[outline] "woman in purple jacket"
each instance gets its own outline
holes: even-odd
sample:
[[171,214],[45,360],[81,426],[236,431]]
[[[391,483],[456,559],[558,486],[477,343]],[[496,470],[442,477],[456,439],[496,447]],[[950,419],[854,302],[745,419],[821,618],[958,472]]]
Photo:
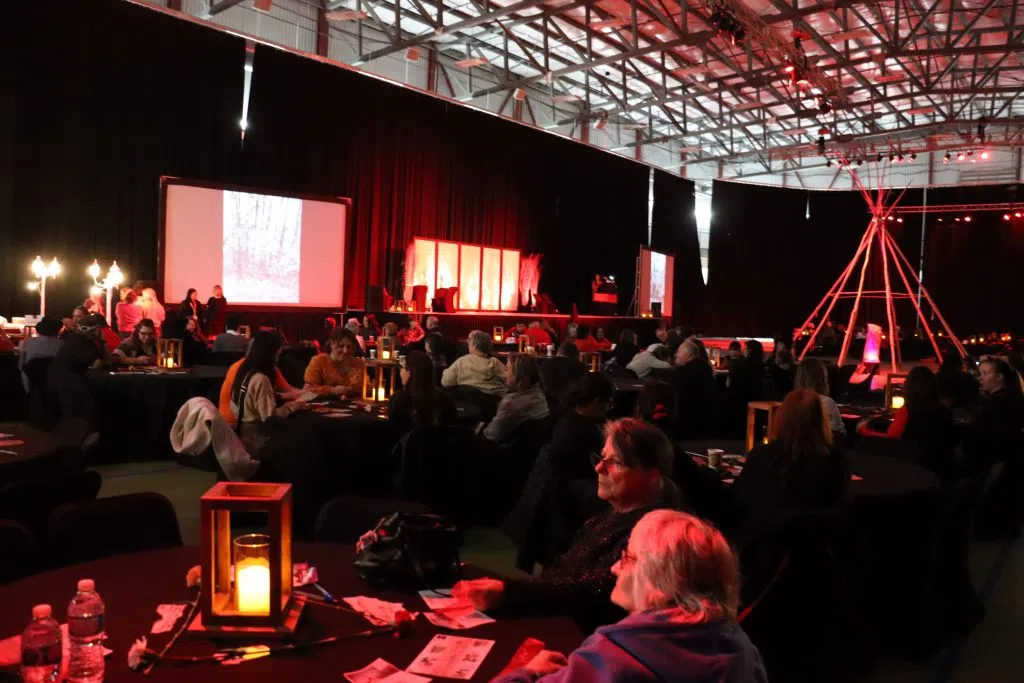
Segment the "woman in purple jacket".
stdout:
[[767,677],[758,651],[735,621],[738,601],[739,572],[736,559],[727,542],[714,527],[690,515],[672,510],[662,509],[649,512],[636,524],[621,558],[611,569],[618,578],[610,600],[629,612],[629,616],[612,625],[601,627],[568,657],[558,652],[542,651],[528,665],[499,679],[494,683],[613,683],[649,681],[663,683],[766,683]]

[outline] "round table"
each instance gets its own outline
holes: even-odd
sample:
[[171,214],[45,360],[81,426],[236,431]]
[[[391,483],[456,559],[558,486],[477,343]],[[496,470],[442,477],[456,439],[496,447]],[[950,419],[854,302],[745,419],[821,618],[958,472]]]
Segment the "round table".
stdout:
[[[126,663],[127,652],[135,639],[147,634],[157,617],[157,604],[190,600],[193,592],[185,587],[185,573],[199,561],[199,549],[193,547],[162,550],[110,558],[47,572],[0,588],[0,635],[16,635],[29,622],[32,605],[45,602],[53,605],[55,617],[63,623],[78,578],[93,578],[106,606],[107,646],[114,652],[106,661],[106,682],[143,680]],[[388,635],[338,642],[231,666],[204,662],[181,666],[169,661],[155,666],[148,678],[154,681],[222,682],[259,680],[276,681],[300,680],[343,681],[342,674],[362,668],[379,656],[399,668],[408,667],[437,632],[496,641],[472,680],[488,681],[507,665],[525,638],[540,638],[548,648],[567,653],[579,645],[584,636],[569,617],[527,618],[500,618],[494,623],[459,632],[437,628],[421,616],[414,622],[413,636],[400,639]],[[363,595],[403,603],[410,612],[427,609],[418,595],[373,591],[356,576],[352,563],[355,556],[350,546],[299,543],[292,548],[295,560],[316,565],[321,585],[339,598]],[[361,632],[373,627],[361,616],[309,603],[305,609],[297,636],[297,642]],[[182,636],[171,651],[172,655],[209,655],[215,650],[209,641]],[[149,635],[148,647],[158,651],[168,642],[172,634]]]
[[19,423],[0,423],[0,442],[13,441],[22,441],[22,444],[0,445],[0,485],[28,476],[46,474],[61,456],[61,444],[55,436],[35,429],[27,425]]
[[174,458],[168,436],[178,411],[185,402],[196,396],[210,398],[216,404],[216,395],[223,383],[228,368],[216,366],[195,366],[184,371],[154,372],[102,369],[87,371],[87,379],[99,406],[99,431],[101,435],[98,456],[102,461],[115,462]]

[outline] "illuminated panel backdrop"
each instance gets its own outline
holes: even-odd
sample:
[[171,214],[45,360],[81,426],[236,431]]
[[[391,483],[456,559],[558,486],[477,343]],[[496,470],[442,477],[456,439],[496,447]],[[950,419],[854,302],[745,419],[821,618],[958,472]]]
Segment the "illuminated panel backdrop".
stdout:
[[416,285],[426,285],[428,289],[428,300],[433,298],[436,289],[455,286],[459,287],[459,309],[464,310],[493,310],[516,311],[519,302],[520,256],[518,250],[504,249],[419,238],[415,238],[411,249],[407,250],[407,258],[414,258],[414,263],[406,265],[407,281],[405,285],[405,299],[411,299],[412,288]]
[[639,304],[641,312],[650,311],[653,303],[661,303],[663,315],[671,315],[673,295],[674,269],[674,256],[652,251],[642,246],[640,256],[641,265],[640,282],[640,299]]

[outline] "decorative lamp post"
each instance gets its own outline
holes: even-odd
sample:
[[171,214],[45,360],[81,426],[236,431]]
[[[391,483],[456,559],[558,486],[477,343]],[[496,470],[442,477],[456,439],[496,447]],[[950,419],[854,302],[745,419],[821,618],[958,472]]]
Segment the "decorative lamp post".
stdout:
[[[219,482],[202,496],[200,502],[201,524],[201,569],[202,573],[201,614],[189,627],[190,635],[215,638],[270,639],[293,638],[305,603],[293,597],[292,538],[292,493],[290,484]],[[268,519],[266,533],[232,536],[231,514],[240,512],[265,514]]]
[[112,263],[103,279],[99,279],[101,272],[101,267],[95,258],[94,262],[88,267],[87,272],[92,278],[94,283],[91,289],[91,293],[97,293],[104,290],[106,291],[106,316],[108,324],[113,324],[112,299],[112,292],[120,286],[124,281],[124,275],[118,266],[116,260]]
[[45,316],[46,293],[46,283],[47,279],[57,278],[61,271],[61,266],[55,256],[48,264],[44,263],[40,256],[37,256],[31,264],[31,271],[38,282],[38,287],[34,287],[30,282],[30,289],[38,289],[40,293],[40,317]]

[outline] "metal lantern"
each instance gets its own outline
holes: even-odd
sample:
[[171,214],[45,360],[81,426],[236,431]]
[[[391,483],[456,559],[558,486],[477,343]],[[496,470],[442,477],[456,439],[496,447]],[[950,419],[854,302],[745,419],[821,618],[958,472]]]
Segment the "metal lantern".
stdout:
[[756,416],[757,412],[762,411],[767,413],[767,421],[765,431],[765,436],[762,442],[767,444],[767,435],[770,434],[775,414],[782,403],[777,401],[754,401],[748,403],[746,439],[746,452],[751,451],[755,445]]
[[377,340],[378,359],[388,361],[396,359],[395,342],[395,337],[382,337]]
[[504,340],[504,328],[500,326],[493,327],[493,332],[492,337],[494,342],[498,343],[502,343]]
[[721,349],[714,347],[707,348],[711,366],[715,369],[721,369],[726,365],[723,361],[722,353]]
[[251,339],[252,335],[251,325],[239,325],[238,330],[239,334],[247,339]]
[[[286,639],[294,636],[304,603],[293,596],[292,542],[292,493],[290,484],[219,482],[200,498],[202,591],[200,616],[189,626],[189,634],[211,638]],[[265,533],[233,534],[231,526],[231,514],[242,513],[266,513],[268,521]]]
[[521,334],[518,338],[518,351],[521,353],[532,353],[534,348],[534,343],[533,338],[526,334]]
[[370,403],[386,403],[395,390],[395,379],[400,367],[396,360],[369,359],[364,362],[362,396],[363,401]]
[[885,395],[885,407],[896,410],[904,406],[903,386],[908,375],[904,373],[891,373],[886,376]]
[[584,365],[587,370],[592,373],[596,373],[600,371],[601,359],[601,354],[598,352],[580,352],[579,357],[580,362]]
[[168,338],[161,338],[157,340],[157,363],[158,367],[168,369],[178,368],[182,367],[182,356],[183,344],[181,340]]

